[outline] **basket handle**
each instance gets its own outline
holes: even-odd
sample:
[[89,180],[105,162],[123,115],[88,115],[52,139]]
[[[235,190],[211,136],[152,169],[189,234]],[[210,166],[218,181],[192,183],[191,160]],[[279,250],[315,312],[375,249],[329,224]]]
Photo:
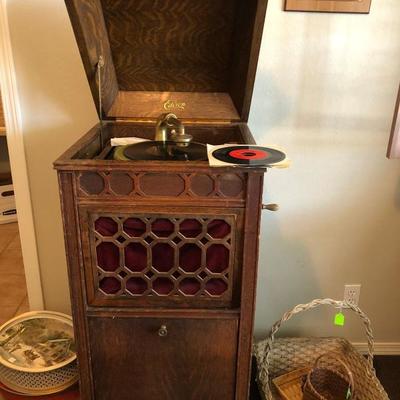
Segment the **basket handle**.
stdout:
[[[326,359],[328,355],[332,357],[336,354],[336,356],[335,361],[339,362],[343,367],[347,374],[349,378],[349,388],[351,391],[351,396],[354,396],[355,387],[354,378],[353,374],[349,367],[343,360],[340,354],[338,353],[327,353],[319,356],[315,362],[314,367],[314,369],[319,367],[321,362],[325,357]],[[310,371],[307,376],[308,386],[314,390],[313,386],[311,384],[311,377],[312,371]]]
[[374,372],[373,364],[374,340],[370,321],[366,314],[357,306],[343,301],[338,301],[328,298],[326,299],[316,299],[306,304],[300,304],[284,314],[281,320],[277,321],[272,327],[266,342],[263,352],[262,362],[260,363],[259,378],[259,382],[266,382],[266,386],[264,388],[264,393],[268,396],[268,400],[272,400],[272,396],[269,381],[269,354],[272,349],[276,334],[281,327],[283,323],[289,320],[294,316],[299,313],[313,309],[322,305],[329,305],[339,309],[349,309],[359,316],[364,325],[365,331],[367,338],[368,345],[367,360],[370,371]]

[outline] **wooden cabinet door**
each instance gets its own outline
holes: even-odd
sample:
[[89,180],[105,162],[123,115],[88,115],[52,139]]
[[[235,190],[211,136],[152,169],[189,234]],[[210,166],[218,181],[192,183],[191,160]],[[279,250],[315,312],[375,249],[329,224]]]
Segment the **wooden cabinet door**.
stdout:
[[238,334],[238,320],[233,318],[221,319],[119,318],[92,317],[89,321],[91,352],[95,399],[102,400],[233,400],[235,396],[235,383]]

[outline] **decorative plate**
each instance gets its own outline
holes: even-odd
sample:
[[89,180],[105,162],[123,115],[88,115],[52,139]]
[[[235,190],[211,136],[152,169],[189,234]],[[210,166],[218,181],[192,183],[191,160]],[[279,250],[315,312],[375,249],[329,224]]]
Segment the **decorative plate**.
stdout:
[[64,314],[60,313],[44,311],[38,312],[29,312],[21,315],[5,323],[0,329],[0,363],[9,368],[20,371],[29,372],[43,372],[55,370],[67,365],[76,359],[75,347],[73,329],[72,318]]

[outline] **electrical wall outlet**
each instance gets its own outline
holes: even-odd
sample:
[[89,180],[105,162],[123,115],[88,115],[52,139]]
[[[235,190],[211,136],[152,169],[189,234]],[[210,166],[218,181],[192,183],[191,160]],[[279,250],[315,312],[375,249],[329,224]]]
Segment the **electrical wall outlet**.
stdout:
[[359,284],[356,284],[352,285],[345,285],[344,296],[344,301],[348,303],[353,305],[358,306],[360,297],[361,285]]

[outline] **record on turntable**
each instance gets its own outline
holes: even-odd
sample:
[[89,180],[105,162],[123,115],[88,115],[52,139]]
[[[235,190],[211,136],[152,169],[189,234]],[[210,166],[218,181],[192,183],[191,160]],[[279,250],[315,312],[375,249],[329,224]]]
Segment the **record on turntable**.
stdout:
[[134,160],[172,161],[207,161],[207,149],[205,145],[199,143],[193,142],[184,145],[171,141],[164,142],[152,141],[147,141],[131,145],[117,147],[114,151],[114,159],[121,161]]
[[285,153],[277,148],[259,146],[255,145],[248,145],[228,144],[230,145],[214,146],[208,145],[208,157],[211,166],[231,166],[254,167],[279,167],[283,168],[288,166],[288,161]]

